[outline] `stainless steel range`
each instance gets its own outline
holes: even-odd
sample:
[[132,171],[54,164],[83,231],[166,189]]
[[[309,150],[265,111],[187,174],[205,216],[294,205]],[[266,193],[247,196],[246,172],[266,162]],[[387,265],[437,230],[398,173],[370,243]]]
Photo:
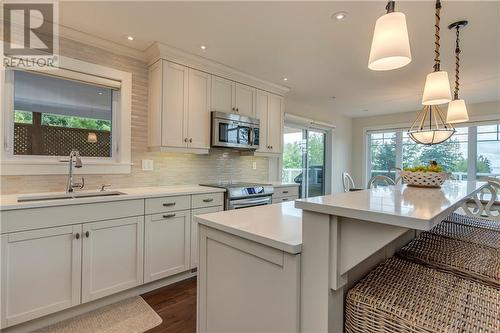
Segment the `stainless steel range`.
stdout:
[[224,209],[229,210],[238,209],[256,206],[267,205],[272,203],[272,196],[274,189],[272,185],[251,183],[224,183],[222,184],[200,184],[200,185],[227,189],[226,190],[225,195]]

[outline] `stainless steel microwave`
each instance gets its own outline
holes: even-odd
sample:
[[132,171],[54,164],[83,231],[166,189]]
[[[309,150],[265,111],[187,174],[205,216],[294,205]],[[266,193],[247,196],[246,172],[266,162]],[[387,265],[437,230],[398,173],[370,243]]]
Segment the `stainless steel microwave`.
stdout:
[[240,115],[213,111],[211,114],[211,121],[212,125],[211,134],[211,146],[215,147],[232,148],[242,150],[255,150],[259,148],[260,127],[259,129],[260,121],[257,119]]

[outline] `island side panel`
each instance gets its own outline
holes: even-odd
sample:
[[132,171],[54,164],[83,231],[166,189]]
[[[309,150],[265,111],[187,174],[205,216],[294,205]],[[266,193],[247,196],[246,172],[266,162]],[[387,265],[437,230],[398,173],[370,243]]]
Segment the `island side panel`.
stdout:
[[291,254],[208,227],[200,224],[199,237],[198,311],[197,332],[203,332],[225,331],[230,332],[299,332],[300,263],[302,258],[300,254]]

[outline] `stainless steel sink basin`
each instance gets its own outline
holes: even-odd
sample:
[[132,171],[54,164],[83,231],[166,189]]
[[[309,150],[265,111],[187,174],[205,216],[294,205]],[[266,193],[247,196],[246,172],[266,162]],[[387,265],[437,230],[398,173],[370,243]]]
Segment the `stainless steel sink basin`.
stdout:
[[111,196],[123,195],[127,193],[116,191],[96,191],[94,192],[83,192],[65,193],[37,195],[31,196],[26,196],[18,197],[18,202],[38,201],[53,200],[73,199],[82,198],[98,197]]

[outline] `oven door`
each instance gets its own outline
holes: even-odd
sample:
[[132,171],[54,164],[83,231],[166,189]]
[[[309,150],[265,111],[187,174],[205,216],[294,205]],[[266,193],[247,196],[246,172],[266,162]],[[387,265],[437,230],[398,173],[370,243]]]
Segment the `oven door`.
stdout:
[[224,147],[246,149],[258,149],[258,144],[255,148],[254,142],[256,138],[253,125],[248,123],[223,119],[214,118],[212,126],[212,146],[219,147]]
[[272,203],[272,196],[263,196],[265,197],[261,197],[251,198],[241,199],[229,200],[228,206],[228,210],[239,209],[251,207],[256,206],[268,205]]

